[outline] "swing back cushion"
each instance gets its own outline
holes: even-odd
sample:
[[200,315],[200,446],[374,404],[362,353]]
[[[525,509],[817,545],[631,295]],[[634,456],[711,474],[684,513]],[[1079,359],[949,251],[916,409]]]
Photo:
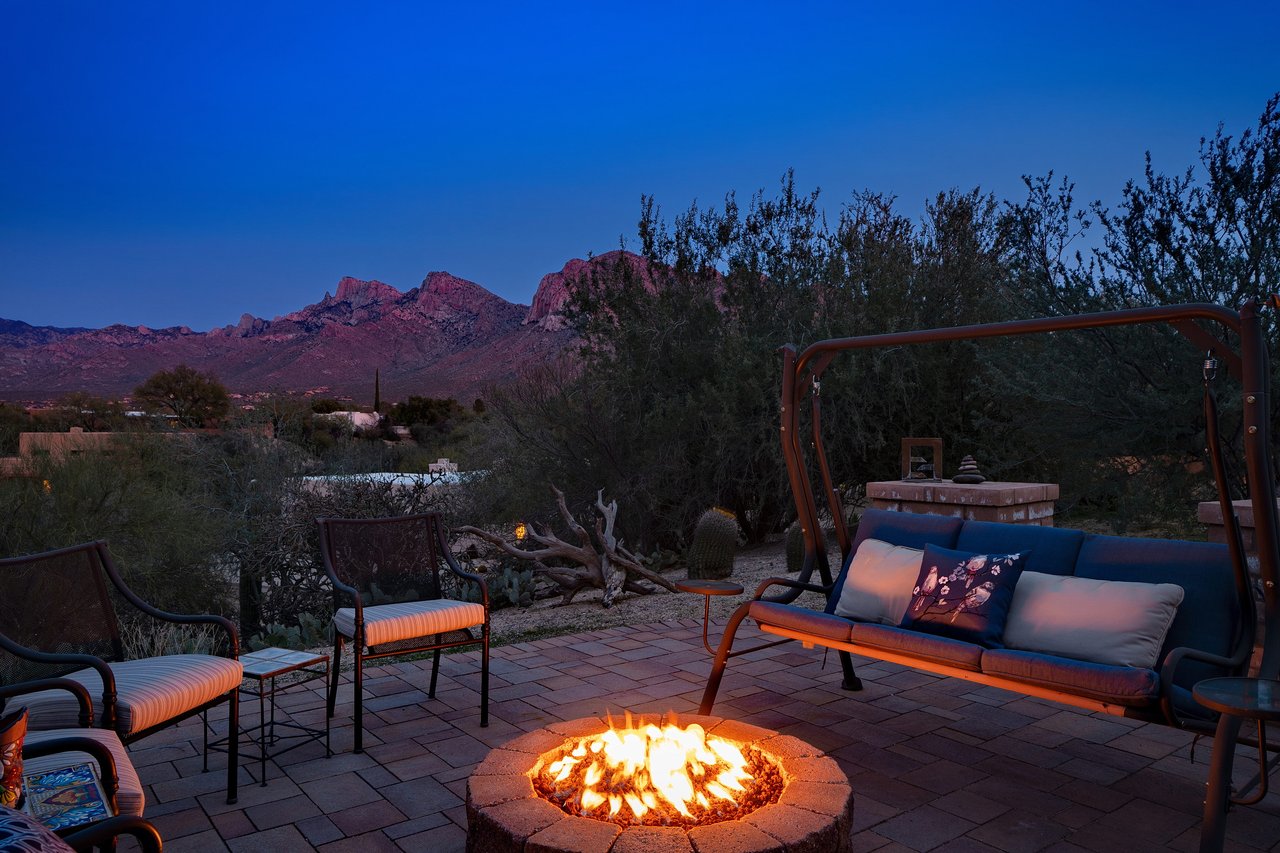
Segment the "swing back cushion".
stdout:
[[1153,668],[1158,664],[1161,647],[1184,596],[1183,587],[1168,583],[1136,583],[1026,572],[1018,580],[1003,638],[1005,647],[1118,666]]
[[898,626],[912,600],[912,590],[918,576],[923,556],[923,550],[894,544],[875,539],[865,539],[853,557],[851,566],[845,577],[834,611],[835,615],[859,621]]

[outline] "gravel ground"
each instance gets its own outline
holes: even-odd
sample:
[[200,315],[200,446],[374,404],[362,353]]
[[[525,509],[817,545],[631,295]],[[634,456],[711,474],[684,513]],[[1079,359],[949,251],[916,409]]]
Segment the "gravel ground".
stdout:
[[[579,592],[571,604],[561,606],[559,597],[539,601],[529,608],[507,608],[491,612],[492,643],[496,646],[536,638],[630,624],[645,624],[676,619],[702,619],[705,599],[701,595],[661,591],[651,595],[623,594],[609,610],[602,607],[600,590]],[[744,593],[738,596],[712,596],[711,613],[713,619],[726,620],[740,604],[751,597],[760,581],[771,576],[787,577],[784,542],[778,542],[741,549],[738,553],[730,580],[743,585]],[[679,568],[665,575],[673,581],[685,578],[685,569]],[[801,600],[817,607],[817,595],[807,594]]]

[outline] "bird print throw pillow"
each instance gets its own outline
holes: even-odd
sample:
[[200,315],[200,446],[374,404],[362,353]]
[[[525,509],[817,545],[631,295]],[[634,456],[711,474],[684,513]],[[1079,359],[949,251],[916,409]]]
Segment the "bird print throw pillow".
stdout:
[[999,648],[1016,583],[1025,565],[1026,553],[1002,554],[978,554],[952,550],[926,545],[920,572],[906,613],[900,627],[931,633],[992,648]]

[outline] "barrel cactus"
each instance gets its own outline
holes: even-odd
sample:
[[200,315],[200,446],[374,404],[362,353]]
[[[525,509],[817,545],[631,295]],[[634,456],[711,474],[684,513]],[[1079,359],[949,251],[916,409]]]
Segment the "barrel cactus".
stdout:
[[790,525],[786,534],[785,545],[787,572],[796,573],[802,569],[805,557],[806,547],[804,532],[798,520]]
[[720,579],[728,577],[732,572],[738,535],[738,523],[735,515],[730,511],[717,507],[705,512],[697,522],[688,556],[688,577],[698,579]]

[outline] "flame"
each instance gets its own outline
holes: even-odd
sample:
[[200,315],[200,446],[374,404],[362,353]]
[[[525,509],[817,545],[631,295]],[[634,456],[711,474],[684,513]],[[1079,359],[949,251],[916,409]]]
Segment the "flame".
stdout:
[[535,769],[540,788],[557,792],[556,798],[572,813],[625,824],[696,822],[709,812],[739,806],[753,782],[748,759],[738,745],[721,737],[709,736],[701,725],[632,725],[629,714],[625,728],[611,728],[596,736],[569,740],[560,752],[546,757]]
[[521,522],[516,525],[514,532],[517,541],[522,541],[526,538],[527,532],[527,527],[525,523]]

